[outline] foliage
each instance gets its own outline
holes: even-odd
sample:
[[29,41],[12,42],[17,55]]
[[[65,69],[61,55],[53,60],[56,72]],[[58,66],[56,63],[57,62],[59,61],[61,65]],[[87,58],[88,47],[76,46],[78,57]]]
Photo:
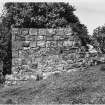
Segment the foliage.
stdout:
[[4,7],[5,7],[7,12],[5,18],[3,20],[7,26],[15,25],[13,26],[18,27],[22,27],[26,28],[31,27],[39,28],[54,27],[64,27],[70,23],[74,23],[79,22],[78,18],[75,16],[73,12],[75,11],[74,7],[70,5],[67,3],[59,2],[61,3],[42,3],[38,2],[40,3],[5,3]]
[[105,45],[104,47],[105,43],[105,25],[103,26],[100,27],[100,26],[95,29],[94,28],[93,34],[93,38],[97,41],[102,52],[105,53]]
[[73,32],[74,32],[78,35],[82,42],[82,45],[86,47],[87,47],[86,44],[89,43],[90,43],[90,38],[88,34],[87,27],[85,25],[78,22],[74,24],[71,24],[71,26],[73,30]]

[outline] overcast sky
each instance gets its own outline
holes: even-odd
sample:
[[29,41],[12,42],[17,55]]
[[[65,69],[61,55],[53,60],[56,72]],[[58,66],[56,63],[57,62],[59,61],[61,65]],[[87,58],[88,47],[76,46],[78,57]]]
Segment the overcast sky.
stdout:
[[[97,27],[105,24],[105,0],[68,0],[68,1],[66,0],[65,2],[70,2],[70,4],[74,5],[76,9],[77,9],[75,13],[79,18],[81,22],[81,23],[85,24],[88,28],[90,34],[92,34],[93,29]],[[12,1],[12,2],[16,1],[14,2],[21,1],[33,1],[31,0],[0,0],[0,13],[3,13],[1,12],[3,8],[3,4],[8,1]],[[48,0],[49,2],[51,1],[55,2],[58,0]],[[37,0],[40,1],[48,1],[46,0]],[[36,0],[32,0],[34,1]],[[63,1],[65,0],[61,0]]]

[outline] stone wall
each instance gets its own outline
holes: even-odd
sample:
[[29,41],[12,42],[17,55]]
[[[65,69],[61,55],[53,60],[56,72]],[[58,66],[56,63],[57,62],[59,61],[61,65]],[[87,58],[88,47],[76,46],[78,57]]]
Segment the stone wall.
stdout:
[[[81,45],[81,43],[78,37],[74,35],[73,34],[71,28],[67,28],[49,29],[44,29],[22,28],[13,28],[12,31],[12,69],[13,73],[17,73],[21,71],[25,71],[30,72],[28,71],[33,70],[37,72],[39,70],[38,67],[38,60],[40,60],[39,58],[46,56],[48,56],[50,54],[56,55],[60,55],[60,50],[62,49],[65,53],[69,52],[70,54],[70,51],[73,52],[77,51],[78,48],[77,47]],[[71,48],[72,50],[69,49]]]

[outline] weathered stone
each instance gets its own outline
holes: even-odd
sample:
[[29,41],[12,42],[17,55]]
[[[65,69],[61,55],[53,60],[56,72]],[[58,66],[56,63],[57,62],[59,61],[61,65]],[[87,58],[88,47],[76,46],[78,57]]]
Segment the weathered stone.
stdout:
[[57,47],[57,44],[59,44],[55,41],[51,41],[50,43],[50,47]]
[[36,35],[27,35],[25,38],[26,41],[36,41],[37,37]]
[[0,60],[0,72],[3,72],[3,62],[4,61]]
[[44,47],[45,47],[45,41],[37,41],[37,46]]
[[[56,38],[56,37],[54,38],[59,41],[63,41],[69,39],[64,36],[61,36],[57,39]],[[58,40],[58,39],[59,39],[60,40]]]
[[24,71],[28,71],[29,69],[29,65],[22,65],[23,72]]
[[21,34],[21,30],[18,28],[13,28],[12,31],[12,35],[20,35]]
[[57,44],[58,47],[62,47],[63,45],[63,41],[58,41]]
[[15,36],[17,35],[12,34],[12,41],[16,40],[15,39]]
[[70,41],[68,40],[69,41],[64,41],[63,44],[63,46],[73,46],[74,41]]
[[63,28],[58,28],[56,31],[56,35],[60,36],[64,36],[65,35],[64,30]]
[[27,50],[19,50],[19,58],[28,58],[30,54],[31,54],[30,49],[25,49]]
[[56,30],[52,28],[48,29],[46,29],[46,34],[47,36],[51,36],[56,34]]
[[29,31],[29,35],[38,35],[38,29],[33,29],[32,27]]
[[37,47],[37,43],[34,41],[35,42],[30,42],[30,47],[32,48]]
[[20,41],[13,41],[12,44],[12,49],[15,50],[22,49],[22,43],[24,42]]
[[34,63],[29,66],[31,70],[32,69],[34,70],[38,68],[38,63]]
[[37,37],[37,41],[44,41],[45,40],[45,36],[40,35],[38,36]]
[[45,41],[46,47],[50,47],[50,41],[46,41],[46,43]]
[[30,48],[31,55],[36,53],[39,49],[39,47],[32,47],[34,48]]
[[[32,29],[18,29],[18,32],[17,29],[15,33],[15,30],[14,30],[12,38],[12,50],[15,50],[13,51],[12,52],[12,57],[15,57],[13,58],[12,63],[12,70],[15,72],[20,70],[21,71],[20,74],[24,73],[23,74],[23,77],[21,74],[20,78],[22,79],[27,78],[27,79],[31,78],[31,75],[33,75],[32,71],[36,72],[38,73],[43,71],[45,72],[58,71],[63,70],[63,68],[66,64],[61,62],[62,60],[66,62],[66,60],[70,60],[72,59],[72,57],[69,55],[67,57],[67,54],[76,52],[75,51],[74,49],[70,50],[70,49],[75,46],[71,46],[75,43],[74,38],[72,42],[71,38],[72,40],[72,32],[70,28],[65,29],[61,28],[57,29],[36,29],[30,28]],[[56,59],[60,59],[56,57],[58,56],[52,56],[52,55],[58,55],[61,47],[62,49],[63,47],[63,52],[65,55],[64,60],[63,57],[59,60]],[[52,54],[51,56],[53,57],[49,58],[48,63],[47,61],[47,57],[51,54]],[[35,77],[33,76],[33,78],[37,78]],[[74,60],[75,59],[74,57],[73,57]],[[13,59],[15,58],[17,58],[17,59]],[[41,66],[38,65],[40,64]]]
[[12,61],[12,65],[14,66],[18,66],[22,64],[21,61],[21,59],[19,58],[13,58]]
[[12,69],[13,74],[16,74],[20,72],[22,70],[18,67],[20,66],[13,66]]
[[30,47],[30,41],[25,41],[22,43],[22,47]]
[[22,61],[22,65],[27,65],[27,59],[23,58],[25,59],[22,59],[21,63]]
[[64,34],[67,35],[72,35],[72,29],[70,28],[64,28]]
[[13,51],[12,49],[12,58],[18,58],[19,56],[18,50],[14,49]]
[[54,36],[54,40],[60,40],[60,37],[62,36],[56,35]]
[[15,40],[13,41],[25,41],[25,37],[23,36],[21,36],[15,35]]
[[38,29],[38,36],[46,35],[46,29]]
[[21,35],[24,36],[29,34],[29,29],[27,28],[22,28],[21,31]]
[[68,40],[73,41],[75,41],[74,36],[68,36],[70,35],[66,36],[68,35],[65,36],[68,37]]
[[46,36],[46,41],[54,41],[54,36]]

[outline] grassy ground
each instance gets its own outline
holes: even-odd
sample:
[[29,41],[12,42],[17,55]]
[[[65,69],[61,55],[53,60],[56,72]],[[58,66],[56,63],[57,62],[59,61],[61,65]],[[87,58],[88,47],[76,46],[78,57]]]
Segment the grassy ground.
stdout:
[[92,104],[105,104],[105,73],[104,68],[102,71],[101,68],[104,64],[102,65],[100,65],[88,68],[87,70],[81,70],[75,71],[68,73],[64,72],[60,74],[58,73],[48,77],[47,79],[39,81],[29,81],[26,83],[24,83],[21,85],[10,87],[4,88],[0,90],[0,104],[9,104],[13,103],[24,104],[52,104],[72,104],[80,104],[78,103],[87,104],[85,103]]

